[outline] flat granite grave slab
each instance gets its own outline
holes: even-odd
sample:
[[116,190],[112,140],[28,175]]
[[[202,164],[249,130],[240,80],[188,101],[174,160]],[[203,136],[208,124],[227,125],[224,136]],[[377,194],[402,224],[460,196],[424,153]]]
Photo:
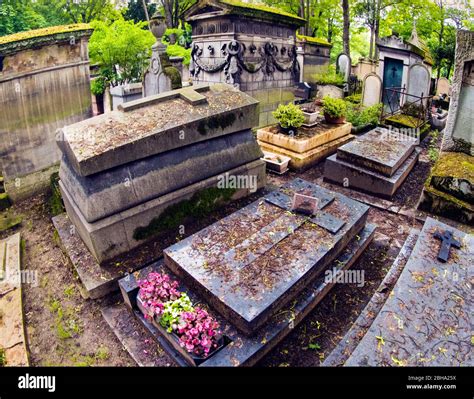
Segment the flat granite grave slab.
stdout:
[[389,135],[384,133],[384,131],[377,128],[340,147],[337,152],[337,159],[347,162],[387,176],[392,176],[414,151],[416,144],[416,140],[405,136],[403,140],[398,140]]
[[[288,305],[277,312],[253,335],[249,337],[235,328],[233,324],[210,309],[211,314],[217,319],[225,336],[225,346],[220,350],[205,360],[199,367],[224,367],[251,366],[255,364],[290,333],[317,305],[336,283],[326,281],[322,275],[309,282],[308,286]],[[168,274],[173,280],[180,281],[179,291],[187,293],[194,303],[206,304],[208,298],[201,296],[165,266],[162,260],[124,278],[119,281],[120,286],[128,312],[122,307],[114,313],[117,320],[108,320],[108,323],[115,326],[124,324],[119,320],[128,320],[130,309],[151,335],[175,361],[178,365],[185,366],[189,365],[186,361],[185,357],[175,350],[170,342],[171,334],[164,334],[152,324],[147,321],[137,307],[136,300],[139,290],[137,280],[144,279],[152,271]],[[328,268],[338,270],[350,269],[374,238],[376,226],[368,224],[363,229],[344,249],[334,261],[328,264]],[[114,333],[122,340],[126,334],[115,327]]]
[[[79,175],[86,176],[153,155],[227,134],[250,129],[258,124],[257,100],[229,85],[218,83],[211,85],[203,85],[169,92],[137,100],[114,111],[85,120],[65,127],[59,131],[57,143],[61,150],[68,158],[71,165]],[[192,90],[199,92],[204,98],[196,102]]]
[[[472,310],[474,305],[472,294],[472,267],[474,263],[474,236],[432,219],[428,217],[405,267],[389,297],[370,328],[345,364],[347,366],[474,366],[472,346]],[[448,262],[444,263],[437,258],[441,247],[441,240],[436,237],[437,233],[443,234],[446,230],[452,231],[455,239],[461,243],[461,249],[451,247]]]
[[[324,213],[343,221],[335,234],[312,218],[290,212],[267,201],[266,196],[188,238],[164,250],[166,266],[205,297],[214,308],[246,334],[251,334],[268,320],[270,316],[293,298],[332,261],[343,251],[346,246],[363,228],[366,222],[369,207],[344,196],[300,179],[296,179],[280,188],[281,193],[291,197],[296,192],[320,198]],[[271,192],[267,198],[275,196]]]
[[397,170],[391,177],[367,169],[339,159],[337,154],[331,156],[326,159],[324,170],[324,180],[342,185],[349,188],[353,188],[368,193],[377,195],[390,200],[406,179],[418,161],[422,149],[416,148],[413,152]]

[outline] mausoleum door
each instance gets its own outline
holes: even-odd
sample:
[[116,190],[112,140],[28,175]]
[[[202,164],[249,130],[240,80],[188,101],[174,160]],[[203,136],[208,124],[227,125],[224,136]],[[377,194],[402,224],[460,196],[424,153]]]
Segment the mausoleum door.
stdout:
[[396,88],[400,89],[402,85],[403,67],[403,61],[386,57],[384,60],[383,92],[383,102],[387,110],[393,112],[399,109],[400,105],[400,93],[395,92],[386,90],[388,88]]

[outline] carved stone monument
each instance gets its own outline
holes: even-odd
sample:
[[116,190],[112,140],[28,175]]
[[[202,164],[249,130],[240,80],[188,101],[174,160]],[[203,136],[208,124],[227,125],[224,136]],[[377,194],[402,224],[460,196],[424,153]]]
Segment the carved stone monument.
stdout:
[[152,17],[150,21],[150,29],[156,39],[156,43],[152,47],[152,55],[150,63],[150,66],[144,76],[143,87],[143,96],[145,97],[180,88],[182,87],[182,81],[179,69],[172,65],[168,56],[166,53],[166,47],[162,42],[162,37],[166,29],[164,19],[158,11]]
[[300,81],[301,66],[297,59],[296,29],[306,23],[304,19],[274,8],[233,0],[200,0],[186,12],[185,18],[192,26],[193,40],[190,71],[194,82],[204,83],[223,82],[234,85],[260,101],[260,126],[274,122],[270,113],[280,104],[294,100],[294,85]]

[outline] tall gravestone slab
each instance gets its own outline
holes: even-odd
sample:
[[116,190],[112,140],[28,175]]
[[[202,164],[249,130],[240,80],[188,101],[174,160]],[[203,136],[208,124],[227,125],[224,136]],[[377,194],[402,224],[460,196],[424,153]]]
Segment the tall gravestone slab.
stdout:
[[424,65],[420,63],[416,63],[409,68],[408,82],[407,89],[407,102],[414,102],[416,98],[410,96],[423,97],[429,96],[430,90],[431,81],[431,77],[429,69]]
[[[155,235],[163,212],[175,212],[179,205],[191,200],[199,201],[200,195],[214,195],[217,202],[241,197],[263,186],[265,182],[265,164],[260,158],[264,156],[250,130],[258,122],[257,101],[227,84],[214,84],[172,91],[120,105],[119,110],[62,128],[58,143],[63,153],[60,175],[60,186],[68,215],[81,239],[98,262],[102,263],[140,246]],[[225,184],[224,176],[238,178],[247,183],[230,187],[218,185],[222,180]]]
[[363,81],[362,98],[362,104],[367,107],[375,105],[381,103],[382,87],[382,80],[377,74],[373,73],[369,73],[369,74],[365,76]]
[[[472,267],[474,260],[474,236],[427,217],[426,222],[404,269],[385,304],[360,343],[346,362],[346,366],[474,366],[472,346],[472,310],[474,305],[471,289]],[[443,250],[447,249],[447,261],[440,260]],[[442,240],[441,237],[450,237],[451,233],[454,240]],[[456,241],[460,244],[458,248],[452,243]]]
[[447,95],[451,95],[451,85],[448,79],[443,77],[440,77],[437,82],[436,89],[436,95],[439,96],[443,95],[443,94]]
[[341,53],[337,58],[336,62],[336,66],[337,72],[338,72],[344,77],[344,81],[348,83],[351,71],[351,57],[344,53]]

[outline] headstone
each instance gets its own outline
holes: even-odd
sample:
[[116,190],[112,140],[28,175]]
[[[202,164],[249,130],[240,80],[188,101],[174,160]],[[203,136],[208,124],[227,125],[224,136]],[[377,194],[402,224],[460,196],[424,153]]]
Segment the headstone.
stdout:
[[382,85],[382,80],[378,75],[374,73],[370,73],[364,77],[362,93],[362,104],[367,107],[381,103]]
[[439,96],[444,95],[442,94],[450,95],[451,93],[451,87],[450,83],[448,79],[444,77],[440,77],[438,80],[436,88],[436,95]]
[[430,73],[428,69],[425,65],[421,64],[415,64],[410,67],[408,75],[407,97],[406,101],[411,103],[417,100],[413,97],[409,96],[415,96],[422,97],[429,96],[430,90],[431,78]]
[[[401,274],[390,295],[365,335],[345,364],[347,366],[452,366],[474,366],[472,346],[472,310],[474,305],[470,277],[474,256],[474,240],[473,236],[428,217],[417,242]],[[443,242],[435,236],[450,230],[454,239],[460,243],[460,248],[451,247],[451,254],[446,262],[437,258]]]
[[351,59],[347,54],[343,53],[341,53],[337,58],[336,62],[336,66],[337,72],[338,72],[344,76],[344,81],[348,83],[351,71]]

